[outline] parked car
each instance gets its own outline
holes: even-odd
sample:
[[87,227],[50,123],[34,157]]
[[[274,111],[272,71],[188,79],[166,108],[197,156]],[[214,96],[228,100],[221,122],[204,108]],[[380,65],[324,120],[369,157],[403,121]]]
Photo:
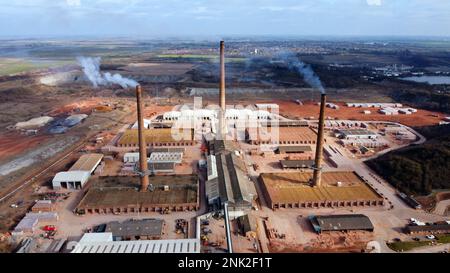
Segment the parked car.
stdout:
[[437,238],[433,235],[426,235],[425,237],[428,239],[433,240]]
[[53,225],[47,225],[43,227],[43,230],[46,231],[56,231],[56,227]]

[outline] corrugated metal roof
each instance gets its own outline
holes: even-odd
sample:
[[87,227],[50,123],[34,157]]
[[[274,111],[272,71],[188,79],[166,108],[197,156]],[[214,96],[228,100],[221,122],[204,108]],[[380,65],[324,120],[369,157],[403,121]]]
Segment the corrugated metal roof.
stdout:
[[66,172],[61,172],[57,173],[53,179],[53,182],[69,182],[86,181],[88,180],[90,176],[90,172],[88,171],[68,171]]
[[312,151],[312,150],[310,146],[303,146],[295,145],[293,146],[280,146],[279,145],[278,150],[280,153],[287,152],[308,152]]
[[320,229],[319,231],[332,231],[355,230],[368,230],[372,231],[374,228],[372,223],[368,217],[362,214],[350,214],[346,215],[336,215],[316,216],[314,217],[317,222],[316,223]]
[[309,168],[313,166],[314,164],[314,160],[280,160],[280,164],[281,164],[283,168]]
[[71,253],[200,253],[200,239],[178,239],[176,240],[148,240],[126,241],[95,242],[79,243]]
[[93,153],[91,154],[85,154],[81,156],[69,170],[70,171],[84,171],[93,172],[98,165],[101,161],[103,157],[103,154]]

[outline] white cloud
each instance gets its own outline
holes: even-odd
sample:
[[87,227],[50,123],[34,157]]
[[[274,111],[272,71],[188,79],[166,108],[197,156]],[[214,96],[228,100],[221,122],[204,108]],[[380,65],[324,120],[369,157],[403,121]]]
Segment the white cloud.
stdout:
[[367,4],[370,6],[381,6],[382,4],[382,0],[366,0]]
[[80,6],[81,4],[81,0],[66,0],[66,4],[69,6]]

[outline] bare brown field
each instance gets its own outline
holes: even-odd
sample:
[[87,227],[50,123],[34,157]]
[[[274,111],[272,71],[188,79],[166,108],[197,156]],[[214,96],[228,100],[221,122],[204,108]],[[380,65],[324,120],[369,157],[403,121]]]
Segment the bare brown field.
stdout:
[[[390,116],[384,115],[377,112],[378,108],[351,108],[344,105],[344,103],[334,103],[340,106],[339,110],[328,108],[326,110],[326,116],[329,117],[341,119],[372,121],[384,121],[397,122],[408,126],[419,127],[424,126],[437,125],[445,115],[441,113],[418,109],[417,113],[413,113],[412,115],[405,115],[401,114]],[[292,101],[276,100],[272,102],[280,105],[280,114],[291,117],[304,118],[314,117],[316,119],[318,118],[319,110],[319,106],[313,102],[304,102],[304,105],[299,105]],[[371,114],[362,114],[363,109],[371,111]]]
[[12,133],[7,133],[0,135],[0,161],[20,154],[41,144],[52,137],[47,135],[31,136],[27,136],[14,132],[10,132]]

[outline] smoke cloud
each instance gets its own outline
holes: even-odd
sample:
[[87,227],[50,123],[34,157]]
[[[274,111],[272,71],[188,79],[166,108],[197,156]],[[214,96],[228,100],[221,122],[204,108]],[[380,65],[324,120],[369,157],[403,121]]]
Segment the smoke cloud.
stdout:
[[117,73],[113,74],[109,73],[110,72],[102,73],[101,74],[100,69],[101,57],[78,57],[77,59],[79,64],[82,66],[82,70],[86,76],[93,85],[95,87],[102,85],[118,84],[123,88],[134,87],[138,85],[138,84],[135,80],[123,77],[123,76]]
[[302,75],[305,82],[312,87],[319,90],[323,95],[325,92],[325,90],[320,79],[316,73],[313,70],[309,64],[306,64],[300,60],[299,60],[297,56],[291,53],[292,54],[285,54],[280,57],[286,62],[290,69],[295,69],[298,73]]

